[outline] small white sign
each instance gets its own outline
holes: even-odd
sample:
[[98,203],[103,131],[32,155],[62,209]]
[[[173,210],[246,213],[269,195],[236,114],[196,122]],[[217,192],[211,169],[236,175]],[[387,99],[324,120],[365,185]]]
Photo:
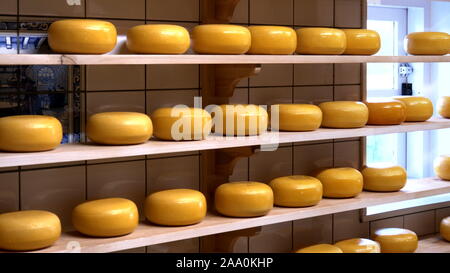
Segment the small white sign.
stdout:
[[81,4],[81,0],[66,0],[67,4],[70,6],[80,6]]

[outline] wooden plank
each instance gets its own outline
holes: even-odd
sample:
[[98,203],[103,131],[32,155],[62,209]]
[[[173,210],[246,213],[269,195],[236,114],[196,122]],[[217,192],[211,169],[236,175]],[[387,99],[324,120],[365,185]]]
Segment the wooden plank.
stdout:
[[62,55],[58,54],[0,54],[0,65],[32,65],[36,64],[41,65],[62,65]]
[[416,253],[450,253],[450,242],[446,241],[438,234],[437,235],[433,235],[425,237],[419,240],[419,245],[417,251],[416,249]]

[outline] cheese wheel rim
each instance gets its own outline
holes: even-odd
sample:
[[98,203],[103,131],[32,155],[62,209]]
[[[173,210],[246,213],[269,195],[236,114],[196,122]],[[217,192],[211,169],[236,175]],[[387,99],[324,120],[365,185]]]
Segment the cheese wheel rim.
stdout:
[[450,118],[450,96],[442,96],[438,101],[437,110],[438,108],[438,113],[444,118]]
[[206,24],[195,26],[192,32],[193,49],[196,53],[203,54],[244,54],[250,49],[251,43],[251,34],[248,28],[240,26],[227,24]]
[[380,243],[381,253],[413,253],[417,249],[418,245],[418,238],[416,234],[412,231],[406,229],[400,228],[383,228],[375,231],[373,236],[374,240]]
[[377,53],[381,47],[381,40],[380,36],[377,32],[373,30],[363,29],[343,29],[346,35],[347,43],[346,49],[343,54],[346,55],[373,55]]
[[309,247],[302,248],[296,251],[296,253],[343,253],[343,251],[338,247],[334,245],[328,244],[316,244],[318,245],[307,246]]
[[274,204],[278,206],[289,207],[304,207],[313,206],[318,204],[322,198],[323,191],[321,182],[317,179],[310,176],[297,175],[293,176],[288,176],[276,178],[272,180],[269,184],[273,191],[274,197]]
[[296,52],[299,54],[306,54],[329,55],[339,55],[343,54],[347,46],[347,42],[345,32],[339,29],[327,28],[310,28],[300,28],[296,30],[297,34],[297,47]]
[[261,106],[249,104],[229,104],[225,105],[219,105],[210,110],[214,117],[214,122],[213,131],[218,134],[225,135],[244,136],[259,135],[267,131],[268,125],[268,119],[269,119],[267,111]]
[[251,34],[251,46],[247,54],[258,54],[281,55],[289,55],[294,53],[296,49],[297,45],[297,36],[295,30],[289,27],[277,26],[250,26],[248,28]]
[[380,253],[380,246],[378,242],[369,239],[361,238],[352,238],[354,239],[349,239],[340,241],[335,244],[335,245],[343,251],[343,253]]
[[445,55],[449,53],[450,43],[450,37],[447,33],[443,32],[415,32],[408,34],[405,38],[405,48],[408,53],[412,55]]
[[434,162],[434,170],[436,174],[440,179],[450,181],[450,156],[448,155],[442,155],[438,157],[437,157]]
[[406,107],[404,103],[400,101],[396,100],[384,99],[371,99],[365,102],[364,102],[368,108],[369,112],[369,116],[367,124],[372,125],[398,125],[406,121]]
[[450,242],[450,216],[443,218],[440,223],[440,234],[445,240]]
[[363,189],[363,176],[357,169],[345,167],[339,168],[333,168],[321,170],[316,173],[316,178],[321,181],[323,188],[323,196],[329,198],[350,198],[355,197],[361,193]]
[[[317,130],[320,126],[322,122],[322,111],[318,106],[310,104],[279,104],[271,106],[271,116],[278,115],[278,124],[279,130],[284,131],[312,131]],[[274,124],[271,124],[272,128],[274,127]]]
[[434,109],[431,100],[425,97],[415,96],[399,96],[392,98],[399,101],[404,102],[406,109],[406,122],[421,122],[425,121],[429,119],[433,116]]
[[368,108],[364,103],[356,101],[332,101],[328,102],[325,102],[318,104],[323,114],[321,126],[329,128],[359,128],[363,127],[367,124],[369,117],[369,112]]
[[361,172],[363,177],[364,190],[379,192],[392,192],[401,190],[405,186],[407,182],[407,172],[403,167],[399,166],[365,166]]

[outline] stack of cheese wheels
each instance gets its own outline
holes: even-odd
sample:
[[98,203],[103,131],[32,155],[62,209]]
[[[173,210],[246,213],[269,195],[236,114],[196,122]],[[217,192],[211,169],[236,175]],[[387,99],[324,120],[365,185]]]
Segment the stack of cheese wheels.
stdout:
[[190,48],[190,39],[189,32],[184,27],[176,25],[158,24],[148,24],[146,25],[140,25],[130,28],[127,32],[127,48],[134,53],[155,54],[183,54]]
[[274,204],[278,206],[291,207],[303,207],[312,206],[318,204],[322,198],[322,186],[321,182],[317,179],[313,177],[307,176],[298,175],[292,176],[280,177],[272,180],[269,184],[273,191],[274,197]]
[[407,175],[406,171],[403,167],[399,166],[393,166],[381,164],[373,164],[363,168],[362,172],[361,172],[363,176],[364,190],[382,192],[387,192],[398,191],[404,187],[407,181]]
[[[271,122],[272,120],[271,127],[272,129],[277,128],[282,131],[312,131],[317,130],[320,126],[322,122],[322,111],[318,106],[310,104],[281,104],[277,105],[273,105],[271,108]],[[278,125],[273,123],[273,120],[278,121]],[[274,118],[274,115],[278,116],[278,118]]]
[[155,224],[169,226],[179,226],[196,224],[202,221],[206,215],[207,209],[206,198],[201,192],[190,189],[173,189],[156,192],[151,194],[146,198],[145,205],[145,213],[147,220]]
[[361,29],[343,29],[346,36],[347,42],[346,49],[343,54],[350,55],[374,55],[380,50],[381,46],[381,40],[380,36],[377,32],[373,30]]
[[153,135],[153,127],[151,119],[146,114],[131,112],[102,112],[104,113],[93,114],[88,120],[86,128],[86,133],[89,139],[96,143],[110,145],[120,145],[137,144],[145,142]]
[[76,230],[83,234],[96,237],[110,237],[126,235],[134,231],[138,224],[139,219],[138,210],[134,202],[130,200],[122,198],[107,198],[84,202],[75,207],[72,213],[72,223]]
[[440,223],[440,235],[446,240],[450,242],[450,216],[447,217],[442,219]]
[[380,246],[378,242],[367,239],[361,238],[353,238],[355,239],[350,239],[337,242],[335,245],[343,251],[343,253],[380,253]]
[[51,246],[60,236],[61,232],[61,224],[58,216],[48,211],[34,210],[26,210],[24,211],[10,212],[8,213],[0,214],[0,249],[16,251],[28,251],[40,249]]
[[268,126],[268,113],[263,107],[256,105],[221,105],[211,109],[214,116],[214,132],[219,134],[226,135],[246,136],[251,135],[258,135],[266,131]]
[[450,156],[448,155],[442,155],[435,159],[434,164],[434,170],[437,176],[441,179],[446,180],[450,180]]
[[322,112],[323,116],[322,123],[322,127],[336,128],[358,128],[363,127],[367,124],[369,116],[369,112],[367,107],[364,103],[360,102],[352,101],[333,101],[321,103],[319,106]]
[[113,24],[106,21],[86,19],[68,19],[57,21],[51,24],[48,31],[48,41],[49,45],[53,51],[60,53],[96,54],[104,54],[114,49],[117,39],[117,31]]
[[416,96],[400,96],[398,97],[394,97],[394,99],[400,101],[404,103],[406,107],[406,120],[404,121],[411,122],[422,122],[427,120],[431,118],[433,114],[433,106],[432,102],[428,98]]
[[301,28],[297,30],[297,47],[296,52],[299,54],[306,54],[329,55],[339,55],[344,53],[347,45],[346,35],[342,30],[330,28]]
[[251,46],[247,54],[263,54],[280,55],[293,54],[296,49],[297,45],[297,37],[296,33],[292,28],[280,26],[250,26],[248,28],[251,34]]
[[50,150],[56,148],[61,142],[63,134],[61,123],[56,118],[48,116],[30,115],[22,115],[18,116],[12,116],[0,118],[0,150],[15,152],[33,152]]
[[369,111],[369,118],[367,124],[372,125],[396,125],[400,124],[406,120],[406,107],[404,103],[400,101],[391,99],[377,98],[372,98],[365,102],[367,106]]
[[316,244],[318,245],[314,245],[297,250],[296,253],[343,253],[343,251],[338,247],[334,245],[326,244]]
[[361,193],[363,189],[363,177],[361,173],[357,170],[353,168],[330,168],[332,169],[327,169],[316,172],[316,178],[320,180],[323,186],[323,196],[330,198],[349,198],[354,197]]
[[447,33],[441,32],[415,32],[407,35],[405,39],[405,47],[408,53],[412,55],[445,55],[449,53],[450,49],[450,37]]
[[418,238],[415,232],[406,229],[398,228],[383,228],[375,231],[373,235],[373,239],[379,243],[381,248],[381,253],[413,253],[417,249],[418,245]]
[[161,108],[154,111],[151,116],[154,126],[154,136],[162,140],[201,140],[210,134],[212,123],[211,115],[206,111],[200,108],[174,107],[172,108]]
[[250,49],[251,43],[251,32],[245,27],[235,25],[221,24],[205,24],[194,27],[192,34],[193,44],[193,49],[196,53],[205,54],[244,54]]
[[444,96],[440,98],[438,102],[438,112],[442,117],[446,118],[450,118],[450,96]]
[[263,183],[257,182],[231,182],[220,185],[215,192],[215,208],[222,215],[234,217],[251,217],[262,216],[268,213],[272,209],[274,201],[273,192],[269,186]]

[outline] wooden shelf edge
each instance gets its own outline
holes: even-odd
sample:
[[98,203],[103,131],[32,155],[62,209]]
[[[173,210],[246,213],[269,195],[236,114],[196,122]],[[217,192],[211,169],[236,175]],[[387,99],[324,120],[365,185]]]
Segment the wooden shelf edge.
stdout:
[[426,236],[420,239],[418,248],[415,253],[450,253],[450,242],[444,240],[439,234],[434,234],[436,235],[432,235]]

